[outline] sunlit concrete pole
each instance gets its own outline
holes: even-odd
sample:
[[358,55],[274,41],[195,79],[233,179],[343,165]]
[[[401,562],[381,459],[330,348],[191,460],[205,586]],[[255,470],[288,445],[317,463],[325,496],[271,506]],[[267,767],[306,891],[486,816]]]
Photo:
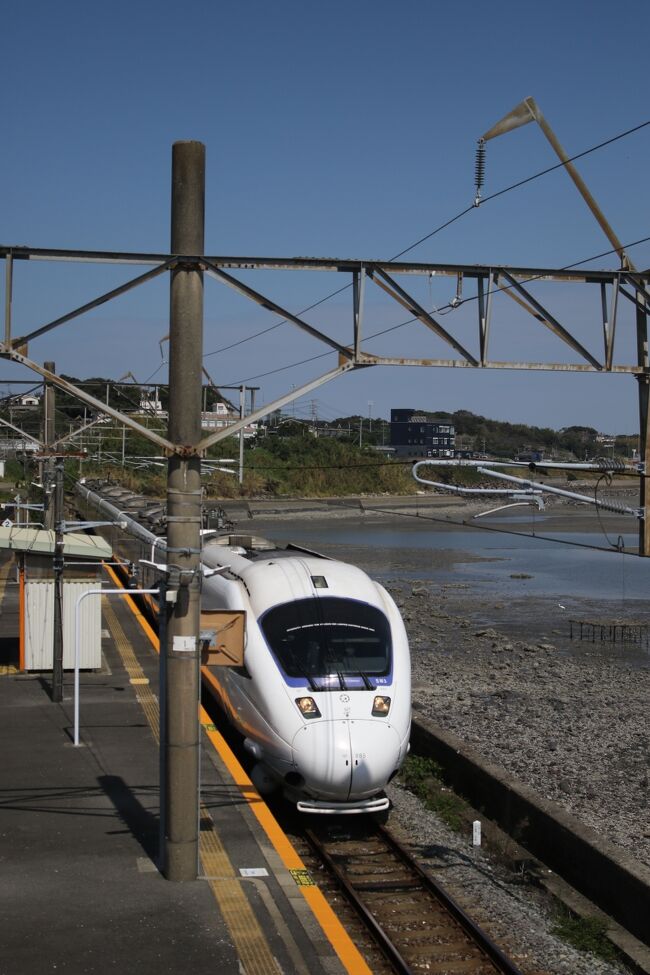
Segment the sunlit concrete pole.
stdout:
[[[172,567],[168,580],[169,592],[178,591],[167,625],[164,782],[165,847],[162,866],[167,880],[189,881],[197,878],[199,802],[199,670],[201,490],[200,459],[194,450],[201,438],[202,341],[203,321],[203,274],[189,261],[171,273],[169,372],[169,438],[177,447],[177,452],[169,458],[167,500],[167,564]],[[205,146],[197,141],[175,142],[172,153],[171,252],[188,258],[204,254]]]

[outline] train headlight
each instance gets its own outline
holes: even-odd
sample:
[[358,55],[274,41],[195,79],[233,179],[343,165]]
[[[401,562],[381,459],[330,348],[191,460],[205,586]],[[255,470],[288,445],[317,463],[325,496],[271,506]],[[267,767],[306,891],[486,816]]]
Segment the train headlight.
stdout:
[[301,697],[296,699],[296,703],[304,718],[317,718],[321,716],[321,713],[315,701],[312,697]]
[[390,708],[391,698],[386,696],[376,695],[373,702],[372,715],[375,716],[387,716]]

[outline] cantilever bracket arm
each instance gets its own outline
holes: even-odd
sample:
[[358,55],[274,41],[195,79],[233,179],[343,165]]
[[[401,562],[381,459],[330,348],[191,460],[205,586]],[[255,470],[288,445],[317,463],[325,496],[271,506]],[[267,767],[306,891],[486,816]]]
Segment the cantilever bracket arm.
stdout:
[[[478,360],[469,352],[449,333],[416,301],[389,275],[381,268],[375,266],[367,269],[367,273],[375,283],[408,311],[420,320],[437,335],[454,348],[460,355],[474,366],[479,366]],[[376,278],[381,277],[386,284]]]
[[238,432],[243,428],[259,420],[276,410],[281,408],[296,399],[339,376],[356,368],[362,368],[375,363],[365,363],[361,366],[347,360],[334,369],[300,387],[296,387],[288,393],[231,424],[217,432],[203,439],[195,449],[203,453],[207,448],[224,439]]
[[42,442],[30,434],[16,426],[10,422],[0,417],[0,424],[10,428],[21,435],[23,437],[31,441],[39,446],[39,447],[44,448],[45,446]]
[[351,360],[355,357],[352,351],[307,323],[297,316],[289,312],[276,303],[225,272],[209,259],[203,258],[201,262],[204,266],[207,274],[222,282],[241,295],[250,299],[262,307],[279,315],[337,351],[347,359]]
[[172,454],[183,453],[183,448],[173,444],[169,440],[137,422],[130,415],[121,413],[63,378],[59,375],[52,372],[3,343],[0,343],[0,357],[11,359],[43,377],[47,381],[98,411],[109,416],[121,424],[127,426],[150,441]]
[[102,417],[98,417],[73,431],[57,439],[52,445],[53,448],[58,447],[74,439],[85,432],[87,430],[95,426],[101,422]]
[[174,266],[177,262],[177,258],[173,257],[164,263],[156,267],[62,316],[21,337],[12,340],[12,346],[21,347],[31,340],[38,337],[63,324],[113,299],[156,277]]
[[533,307],[539,316],[539,320],[549,328],[555,335],[566,343],[598,370],[602,370],[603,366],[547,311],[515,278],[502,269],[501,274],[508,282],[511,287],[521,295],[523,299]]
[[536,121],[605,234],[620,258],[622,268],[634,271],[634,266],[627,255],[621,242],[583,180],[563,148],[553,130],[546,120],[534,98],[528,96],[481,137],[486,141],[533,121]]

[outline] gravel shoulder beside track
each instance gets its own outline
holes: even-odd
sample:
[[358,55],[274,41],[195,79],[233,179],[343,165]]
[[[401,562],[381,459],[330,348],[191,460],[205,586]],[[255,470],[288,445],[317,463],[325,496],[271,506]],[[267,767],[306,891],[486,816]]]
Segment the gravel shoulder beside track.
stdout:
[[518,878],[479,849],[473,848],[468,839],[450,830],[434,815],[426,811],[416,797],[397,786],[389,786],[389,792],[393,805],[390,824],[423,862],[430,865],[437,879],[470,915],[516,963],[524,975],[621,975],[626,969],[577,951],[551,933],[554,922],[552,902],[543,893],[520,882]]

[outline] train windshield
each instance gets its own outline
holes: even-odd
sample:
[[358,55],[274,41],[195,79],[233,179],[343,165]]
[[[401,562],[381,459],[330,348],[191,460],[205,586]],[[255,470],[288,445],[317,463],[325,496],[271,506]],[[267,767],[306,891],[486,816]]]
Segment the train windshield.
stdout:
[[388,620],[382,612],[368,604],[336,597],[305,598],[277,606],[266,613],[260,622],[265,637],[288,677],[359,676],[363,677],[387,675],[390,669],[391,657],[391,638]]

